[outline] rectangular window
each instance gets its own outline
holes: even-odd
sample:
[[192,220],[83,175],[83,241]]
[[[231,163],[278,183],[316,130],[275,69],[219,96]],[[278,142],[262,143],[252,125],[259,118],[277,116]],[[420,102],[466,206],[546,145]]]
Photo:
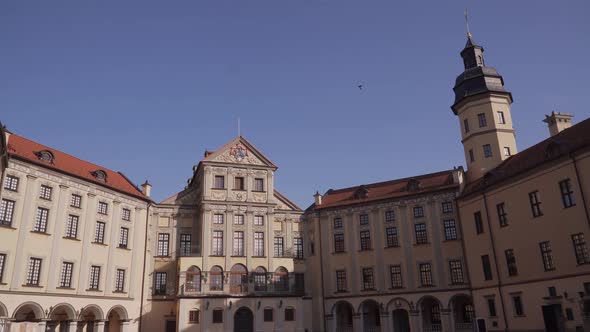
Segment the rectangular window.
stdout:
[[487,125],[486,115],[484,113],[480,113],[476,116],[478,116],[479,127],[482,128],[482,127],[486,127]]
[[225,177],[220,175],[215,175],[214,178],[214,189],[225,189]]
[[120,232],[119,243],[118,247],[121,248],[127,248],[128,246],[129,229],[125,227],[121,227]]
[[387,247],[398,247],[399,245],[397,228],[395,227],[390,227],[386,228],[386,235]]
[[89,287],[90,290],[99,290],[100,280],[100,272],[101,268],[100,266],[96,266],[92,265],[90,270]]
[[81,204],[82,196],[76,194],[72,194],[71,196],[70,205],[71,207],[80,208],[81,208]]
[[265,308],[263,312],[264,322],[273,322],[273,309],[271,308]]
[[5,177],[4,189],[11,191],[15,191],[14,192],[18,191],[19,178],[14,176],[8,175]]
[[49,210],[44,208],[43,208],[38,207],[36,215],[35,222],[33,229],[34,232],[38,232],[45,233],[47,229],[47,225]]
[[167,273],[165,272],[155,272],[154,283],[154,295],[164,295],[168,292],[166,292],[167,284]]
[[200,311],[198,310],[190,310],[189,313],[189,323],[194,324],[198,324],[200,320],[200,314],[199,316]]
[[212,255],[215,256],[222,256],[223,254],[223,231],[215,230],[213,231],[212,248]]
[[345,251],[344,240],[344,234],[340,233],[336,233],[338,234],[334,234],[334,249],[335,253],[340,253]]
[[342,219],[338,217],[333,219],[333,228],[338,229],[342,228],[343,227],[342,220]]
[[360,225],[368,225],[369,223],[369,218],[368,214],[361,214],[359,217],[359,221]]
[[105,223],[103,222],[96,222],[95,229],[95,233],[94,242],[97,243],[104,243],[105,225]]
[[453,202],[449,202],[451,201],[447,202],[442,202],[441,205],[443,214],[444,213],[452,213],[454,209],[453,208]]
[[491,266],[490,262],[489,255],[482,255],[481,258],[484,277],[485,280],[492,280],[492,273]]
[[538,191],[534,191],[534,192],[529,193],[529,199],[533,216],[534,217],[538,217],[543,215],[540,206],[541,205],[540,196]]
[[589,264],[590,262],[590,257],[585,240],[584,235],[583,233],[579,233],[577,234],[573,234],[572,237],[577,264]]
[[234,215],[234,225],[244,225],[245,220],[245,216],[243,215]]
[[546,271],[550,271],[555,269],[555,267],[553,259],[552,250],[549,241],[546,241],[539,243],[544,269]]
[[258,256],[260,257],[264,256],[264,233],[262,232],[255,232],[254,235],[254,256]]
[[566,317],[568,321],[573,321],[574,319],[574,314],[572,309],[570,308],[566,308],[565,311]]
[[283,257],[284,255],[284,238],[282,237],[275,237],[274,240],[274,257]]
[[264,216],[260,215],[256,215],[255,217],[254,215],[254,225],[257,226],[263,226],[264,224]]
[[391,265],[390,268],[390,276],[391,288],[393,289],[402,288],[403,286],[402,276],[401,265]]
[[0,283],[2,283],[3,278],[4,268],[6,260],[6,254],[0,254]]
[[363,290],[372,290],[374,289],[374,285],[373,268],[363,268],[362,270],[362,274]]
[[180,255],[183,256],[190,256],[191,254],[192,239],[192,235],[190,234],[186,234],[186,233],[180,235]]
[[15,203],[15,202],[10,200],[2,199],[0,206],[0,225],[2,225],[11,226],[12,222]]
[[505,205],[502,201],[502,203],[499,203],[496,205],[499,223],[500,226],[503,227],[508,225],[507,216],[507,214],[505,210]]
[[415,218],[419,218],[424,217],[424,211],[422,206],[417,206],[413,208],[413,214]]
[[448,219],[443,221],[445,236],[445,240],[449,241],[452,240],[456,240],[457,238],[457,232],[456,227],[455,220],[451,219]]
[[565,179],[567,180],[560,181],[559,184],[562,199],[562,203],[565,209],[574,206],[575,204],[575,200],[574,193],[572,188],[570,179]]
[[293,239],[294,243],[295,255],[294,259],[302,259],[304,258],[304,254],[303,249],[304,251],[303,242],[303,238],[299,237]]
[[107,215],[108,213],[108,203],[104,202],[99,202],[98,205],[98,213],[100,214]]
[[474,159],[474,154],[473,149],[470,149],[469,152],[469,156],[470,162],[474,162],[475,158]]
[[428,242],[426,226],[426,224],[422,223],[418,223],[414,225],[415,230],[416,244],[427,244]]
[[295,321],[295,309],[291,308],[286,308],[284,312],[285,316],[285,321]]
[[122,211],[122,220],[126,221],[130,221],[131,219],[131,210],[126,208],[123,208]]
[[479,211],[478,211],[474,213],[474,220],[476,232],[478,234],[482,234],[484,231],[483,225],[481,212]]
[[118,269],[116,270],[115,287],[115,292],[122,292],[124,291],[125,277],[125,270],[123,269]]
[[506,251],[505,249],[505,254],[508,271],[509,276],[514,276],[518,275],[518,273],[516,261],[514,251],[513,249],[507,249]]
[[245,188],[245,184],[244,177],[235,177],[234,180],[234,190],[244,190]]
[[42,259],[38,258],[31,257],[29,260],[28,269],[27,274],[26,285],[33,286],[39,286]]
[[470,130],[468,119],[464,119],[463,121],[465,134],[466,132],[467,134]]
[[491,317],[496,317],[497,313],[496,314],[496,309],[495,300],[492,298],[488,298],[487,300],[489,315]]
[[420,278],[422,288],[423,287],[429,287],[433,286],[432,272],[430,263],[421,263],[423,264],[419,264]]
[[522,300],[520,296],[513,296],[513,301],[515,313],[516,316],[520,316],[524,315]]
[[39,197],[46,200],[51,200],[52,192],[52,187],[44,185],[42,185],[41,184]]
[[60,280],[60,287],[63,288],[70,288],[72,279],[73,263],[69,262],[63,262],[62,265]]
[[511,151],[509,147],[505,147],[503,148],[504,156],[507,157],[511,156]]
[[371,248],[371,242],[370,235],[370,231],[366,230],[360,232],[360,249],[363,250],[370,250]]
[[387,222],[391,222],[395,221],[395,212],[394,210],[390,210],[385,212],[385,221]]
[[450,262],[449,260],[449,265],[451,277],[451,283],[454,284],[462,284],[466,281],[464,281],[464,277],[461,260],[451,260]]
[[214,214],[213,217],[213,224],[223,224],[224,222],[224,215],[222,214]]
[[236,256],[243,256],[244,254],[244,232],[242,231],[234,231],[233,244],[233,255]]
[[264,190],[264,179],[262,178],[255,178],[254,183],[254,191],[263,192]]
[[346,271],[342,270],[338,270],[337,272],[336,270],[336,278],[337,284],[336,282],[338,292],[345,292],[347,289],[347,282]]
[[69,215],[67,219],[65,233],[65,237],[75,239],[77,236],[77,231],[78,227],[79,217],[74,215]]
[[223,323],[223,310],[221,309],[215,309],[213,310],[212,321],[214,323]]
[[503,124],[507,123],[505,121],[504,113],[502,111],[498,111],[497,114],[498,118],[498,122],[499,124]]
[[161,256],[165,257],[169,256],[169,248],[170,234],[166,233],[159,233],[158,236],[157,252],[157,256]]
[[485,144],[484,146],[483,144],[483,149],[484,157],[489,158],[487,157],[492,157],[492,152],[491,145],[489,144]]

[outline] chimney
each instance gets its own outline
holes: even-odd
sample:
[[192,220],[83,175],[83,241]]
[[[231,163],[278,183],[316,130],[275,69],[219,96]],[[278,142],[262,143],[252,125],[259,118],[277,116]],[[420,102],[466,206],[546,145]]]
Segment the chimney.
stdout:
[[144,184],[141,185],[142,189],[142,192],[145,196],[150,197],[152,185],[146,180]]
[[320,206],[322,203],[322,196],[317,190],[315,194],[314,193],[315,204],[316,206]]
[[552,111],[551,115],[546,115],[543,121],[548,124],[550,135],[553,136],[570,127],[571,127],[571,120],[574,116],[567,113],[553,112]]
[[453,183],[458,184],[459,184],[459,190],[460,194],[463,190],[465,185],[465,179],[464,177],[465,173],[462,165],[457,167],[453,167],[452,176],[453,174]]

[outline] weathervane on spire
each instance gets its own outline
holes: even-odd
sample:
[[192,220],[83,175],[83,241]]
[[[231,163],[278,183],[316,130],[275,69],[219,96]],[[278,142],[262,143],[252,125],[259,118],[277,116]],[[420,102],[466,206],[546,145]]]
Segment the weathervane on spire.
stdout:
[[470,34],[469,23],[468,16],[468,12],[467,7],[464,12],[465,19],[466,25],[466,29],[467,35],[470,39],[472,37],[471,32]]

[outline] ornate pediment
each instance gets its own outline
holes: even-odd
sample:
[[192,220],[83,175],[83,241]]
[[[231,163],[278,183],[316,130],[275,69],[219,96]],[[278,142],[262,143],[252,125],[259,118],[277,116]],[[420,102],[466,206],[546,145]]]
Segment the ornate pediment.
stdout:
[[213,153],[209,153],[205,159],[207,161],[226,163],[249,165],[277,168],[275,165],[242,136],[241,135]]

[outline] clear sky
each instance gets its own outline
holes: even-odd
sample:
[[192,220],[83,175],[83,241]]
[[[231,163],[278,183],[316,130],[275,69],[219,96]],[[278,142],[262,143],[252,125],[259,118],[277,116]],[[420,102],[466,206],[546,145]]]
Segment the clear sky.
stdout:
[[241,118],[243,135],[280,167],[276,175],[276,187],[305,209],[311,202],[313,192],[445,170],[464,163],[458,122],[451,111],[453,79],[463,71],[459,53],[465,43],[464,7],[469,7],[471,29],[475,40],[485,48],[486,64],[498,68],[515,100],[512,111],[520,151],[549,136],[542,118],[553,110],[574,113],[576,122],[590,117],[590,64],[590,1],[439,1],[308,0],[170,1],[39,1],[5,0],[0,3],[0,119],[11,131],[98,164],[122,172],[138,184],[147,179],[153,184],[153,198],[158,201],[182,189],[205,150],[219,148],[237,135],[237,117]]

